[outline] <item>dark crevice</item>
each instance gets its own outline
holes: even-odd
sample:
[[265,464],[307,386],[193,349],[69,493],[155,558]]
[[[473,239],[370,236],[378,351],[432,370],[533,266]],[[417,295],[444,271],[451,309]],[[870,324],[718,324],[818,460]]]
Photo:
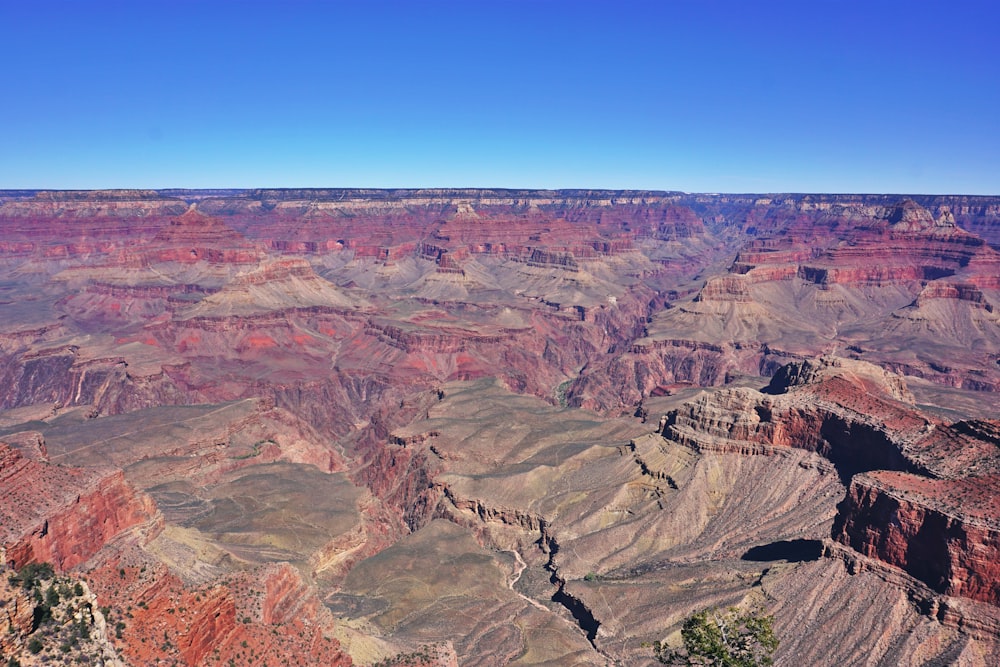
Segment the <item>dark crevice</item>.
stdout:
[[551,597],[552,601],[564,606],[570,613],[579,626],[585,633],[588,640],[595,649],[597,649],[595,641],[600,622],[596,620],[591,611],[579,600],[565,591],[565,584],[554,573],[550,579],[559,586],[556,591]]
[[548,551],[549,559],[544,568],[550,572],[550,581],[557,586],[556,592],[552,595],[551,600],[567,609],[577,624],[585,634],[592,647],[603,655],[595,642],[600,623],[586,605],[580,600],[565,591],[565,581],[558,575],[554,561],[554,556],[559,552],[559,546],[554,536],[549,533],[547,524],[543,524],[541,528],[540,546]]
[[[590,609],[579,599],[569,593],[565,589],[566,581],[559,576],[555,558],[560,548],[557,540],[551,531],[549,523],[543,517],[538,517],[537,522],[539,537],[535,543],[542,552],[549,554],[544,569],[550,573],[550,582],[556,586],[556,590],[551,597],[551,601],[564,607],[570,614],[579,628],[583,631],[588,641],[595,650],[603,656],[607,657],[605,653],[598,648],[595,640],[601,623],[596,619]],[[479,506],[478,518],[485,523],[489,520],[483,508]],[[443,495],[454,503],[450,491],[447,487],[443,487]],[[450,519],[450,515],[444,514],[443,517]]]

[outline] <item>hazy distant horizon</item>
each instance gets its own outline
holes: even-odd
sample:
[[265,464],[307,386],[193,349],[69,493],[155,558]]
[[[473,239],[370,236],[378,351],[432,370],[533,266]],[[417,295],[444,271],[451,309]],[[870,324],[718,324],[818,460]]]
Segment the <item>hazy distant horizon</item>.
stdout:
[[684,197],[700,196],[713,197],[785,197],[794,198],[817,197],[839,197],[884,198],[889,200],[907,198],[960,198],[991,199],[1000,198],[1000,195],[970,193],[936,192],[689,192],[677,190],[661,190],[626,188],[519,188],[497,187],[443,187],[435,186],[407,188],[403,187],[341,187],[337,186],[297,187],[263,187],[217,187],[187,188],[183,187],[147,188],[0,188],[0,196],[16,193],[51,193],[154,192],[169,195],[216,193],[242,193],[258,191],[354,192],[360,195],[371,192],[424,193],[430,192],[459,193],[493,192],[510,193],[515,196],[539,193],[567,194],[580,193],[647,196]]

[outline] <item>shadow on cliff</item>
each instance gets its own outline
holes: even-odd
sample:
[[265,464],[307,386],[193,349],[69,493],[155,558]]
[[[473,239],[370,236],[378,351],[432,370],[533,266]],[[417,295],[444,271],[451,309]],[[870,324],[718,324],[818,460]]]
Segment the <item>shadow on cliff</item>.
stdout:
[[741,559],[745,561],[775,561],[784,560],[790,562],[802,562],[818,560],[822,554],[823,546],[821,540],[796,539],[779,541],[751,548],[742,555]]

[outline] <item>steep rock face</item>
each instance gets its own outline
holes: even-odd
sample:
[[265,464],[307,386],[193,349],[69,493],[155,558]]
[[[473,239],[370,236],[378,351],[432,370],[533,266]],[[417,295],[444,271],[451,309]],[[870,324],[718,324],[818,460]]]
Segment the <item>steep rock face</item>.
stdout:
[[425,524],[432,516],[435,507],[441,495],[441,490],[433,487],[432,481],[434,474],[441,466],[424,448],[412,448],[390,444],[384,445],[374,443],[365,450],[363,460],[367,465],[356,473],[357,479],[372,491],[375,496],[381,499],[399,513],[399,519],[412,529]]
[[[998,609],[988,604],[938,595],[894,568],[841,546],[826,544],[825,556],[813,562],[803,563],[789,576],[782,578],[777,567],[762,576],[761,585],[770,602],[768,609],[776,616],[775,631],[782,640],[774,664],[784,667],[795,667],[805,664],[856,665],[916,665],[920,664],[985,665],[996,662],[1000,648],[997,641]],[[869,640],[876,633],[878,641]]]
[[19,455],[28,459],[45,462],[49,460],[48,451],[44,438],[41,433],[34,431],[22,431],[17,433],[12,433],[4,436],[1,442],[15,449]]
[[998,426],[994,421],[977,420],[946,423],[919,410],[902,379],[868,363],[832,358],[823,358],[789,364],[776,372],[765,393],[747,388],[725,388],[701,394],[665,416],[660,427],[664,436],[698,449],[745,451],[765,451],[774,446],[800,448],[818,452],[838,466],[846,477],[855,473],[882,469],[916,473],[935,479],[958,480],[969,475],[991,475],[1000,472],[1000,458],[996,453]]
[[0,633],[0,655],[7,656],[15,655],[20,646],[21,638],[27,636],[33,629],[33,620],[35,604],[29,596],[28,592],[16,584],[10,583],[6,571],[0,571],[4,575],[0,580],[0,600],[5,602],[0,608],[0,625],[4,627],[4,632]]
[[970,302],[988,312],[993,312],[993,305],[989,303],[981,289],[975,284],[956,281],[939,280],[928,283],[921,291],[914,305],[920,306],[934,299],[951,299]]
[[[901,407],[894,401],[866,393],[865,386],[836,377],[789,394],[769,396],[750,389],[723,389],[702,395],[669,414],[663,426],[663,434],[668,438],[699,450],[736,452],[748,454],[769,452],[774,447],[794,447],[816,452],[831,460],[846,479],[855,471],[885,468],[908,470],[924,470],[923,462],[912,454],[913,442],[929,422]],[[886,422],[894,424],[900,431],[887,427]]]
[[696,297],[695,301],[726,301],[747,302],[751,301],[747,280],[741,275],[710,278]]
[[1000,496],[997,492],[1000,475],[953,480],[940,480],[888,471],[877,471],[856,476],[852,481],[833,530],[835,538],[865,555],[899,567],[940,593],[1000,604],[1000,521]]
[[184,587],[176,577],[163,569],[130,565],[112,560],[89,572],[100,602],[120,609],[131,608],[131,616],[124,622],[117,644],[122,655],[132,664],[153,664],[159,661],[177,661],[185,665],[222,665],[254,662],[285,663],[346,667],[354,663],[330,634],[333,620],[313,592],[305,586],[297,572],[288,565],[279,565],[238,574],[223,585],[208,586],[192,590]]
[[0,381],[6,389],[0,391],[0,405],[5,409],[42,403],[53,403],[61,406],[90,405],[99,413],[115,414],[153,405],[174,404],[193,398],[184,389],[176,386],[169,376],[161,371],[145,376],[130,373],[126,359],[120,356],[89,358],[80,356],[77,346],[66,346],[58,348],[30,351],[3,356],[0,365]]
[[703,451],[774,455],[785,446],[815,451],[831,461],[845,480],[851,479],[847,495],[838,508],[832,536],[866,556],[900,568],[940,593],[1000,604],[996,563],[1000,546],[1000,496],[996,491],[1000,478],[999,425],[991,421],[966,421],[946,424],[920,413],[903,381],[877,367],[854,361],[826,358],[790,364],[776,372],[765,394],[746,388],[722,389],[697,397],[665,416],[661,431],[669,440]]
[[133,527],[148,525],[155,530],[156,507],[149,497],[136,491],[125,479],[121,471],[87,471],[67,469],[25,459],[5,445],[0,444],[0,489],[4,495],[3,539],[7,561],[16,568],[31,562],[50,562],[60,570],[68,570],[86,561],[115,536]]

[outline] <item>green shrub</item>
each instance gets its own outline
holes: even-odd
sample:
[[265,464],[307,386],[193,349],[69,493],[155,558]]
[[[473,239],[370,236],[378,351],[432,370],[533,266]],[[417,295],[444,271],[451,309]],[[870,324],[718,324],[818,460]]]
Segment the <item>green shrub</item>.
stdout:
[[714,608],[701,611],[687,618],[681,631],[684,647],[676,648],[667,646],[659,642],[654,642],[654,655],[661,663],[678,666],[703,665],[715,667],[766,667],[773,664],[773,657],[779,642],[773,631],[773,616],[765,615],[760,609],[742,610],[734,607],[724,610]]
[[41,580],[46,580],[54,578],[54,570],[51,563],[29,563],[21,568],[15,576],[9,577],[9,582],[13,585],[20,584],[25,590],[30,590],[36,587]]

